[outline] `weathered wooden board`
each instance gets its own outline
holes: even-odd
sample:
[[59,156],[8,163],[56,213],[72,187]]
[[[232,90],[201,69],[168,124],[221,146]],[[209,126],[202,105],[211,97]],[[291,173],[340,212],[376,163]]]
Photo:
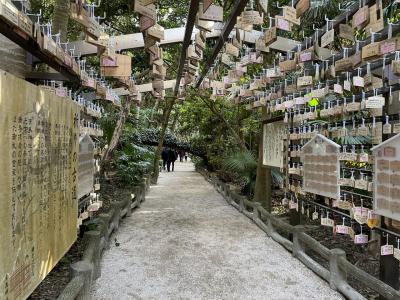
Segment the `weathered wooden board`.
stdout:
[[284,157],[283,152],[284,139],[286,139],[286,126],[284,122],[275,122],[277,123],[264,124],[263,137],[263,165],[275,167],[283,168]]
[[94,183],[94,143],[89,135],[85,134],[86,135],[81,136],[79,140],[78,168],[78,183],[77,187],[78,199],[79,199],[93,191]]
[[0,79],[0,157],[0,189],[0,235],[1,239],[0,262],[0,299],[26,299],[66,252],[76,239],[77,218],[77,199],[76,182],[79,122],[80,109],[78,105],[5,72],[1,70]]

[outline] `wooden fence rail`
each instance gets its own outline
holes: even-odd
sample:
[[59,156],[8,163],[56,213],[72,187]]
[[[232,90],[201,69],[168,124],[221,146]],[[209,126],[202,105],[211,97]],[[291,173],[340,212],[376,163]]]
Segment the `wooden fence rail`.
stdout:
[[[349,299],[356,300],[367,299],[348,284],[347,275],[349,274],[358,281],[374,291],[386,299],[391,300],[400,299],[400,292],[347,261],[345,251],[341,249],[329,249],[307,234],[304,225],[293,226],[273,215],[262,208],[260,203],[248,201],[245,197],[233,192],[228,185],[213,177],[207,172],[203,170],[198,170],[207,180],[213,184],[217,191],[223,195],[227,202],[248,217],[274,240],[282,245],[311,270],[329,283],[332,289],[340,292]],[[325,268],[306,253],[307,249],[315,252],[325,260],[329,266],[329,269]],[[283,232],[293,237],[293,241],[291,241],[277,232],[278,231]]]

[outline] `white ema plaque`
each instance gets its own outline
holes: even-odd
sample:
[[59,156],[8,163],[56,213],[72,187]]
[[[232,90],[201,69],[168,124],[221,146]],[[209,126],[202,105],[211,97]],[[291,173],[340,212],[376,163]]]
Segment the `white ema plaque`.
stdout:
[[303,161],[304,183],[303,190],[307,192],[335,199],[340,199],[340,187],[338,183],[339,177],[340,165],[338,157],[338,154],[340,150],[340,146],[322,135],[318,134],[302,147],[304,157]]

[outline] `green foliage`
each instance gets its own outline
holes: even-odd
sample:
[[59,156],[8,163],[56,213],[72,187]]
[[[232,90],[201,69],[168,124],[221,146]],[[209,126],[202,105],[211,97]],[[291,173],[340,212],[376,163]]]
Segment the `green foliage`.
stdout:
[[125,144],[123,148],[116,153],[116,157],[114,161],[114,164],[116,168],[118,177],[120,183],[124,185],[133,185],[137,184],[141,182],[143,177],[151,171],[152,161],[154,158],[154,153],[151,148],[143,147],[133,144]]
[[235,174],[243,181],[244,185],[242,192],[246,192],[248,195],[252,195],[254,191],[256,180],[257,166],[257,162],[254,154],[249,151],[242,152],[238,152],[224,160],[223,165],[224,171],[231,172]]

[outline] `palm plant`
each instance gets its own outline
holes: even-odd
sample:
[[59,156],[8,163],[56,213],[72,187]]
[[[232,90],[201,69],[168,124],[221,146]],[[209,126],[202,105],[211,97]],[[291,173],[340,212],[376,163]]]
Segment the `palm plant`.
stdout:
[[249,151],[242,151],[236,153],[224,160],[223,165],[224,170],[233,173],[239,177],[243,181],[244,185],[241,191],[249,195],[253,193],[255,185],[256,180],[257,166],[257,161],[253,153]]

